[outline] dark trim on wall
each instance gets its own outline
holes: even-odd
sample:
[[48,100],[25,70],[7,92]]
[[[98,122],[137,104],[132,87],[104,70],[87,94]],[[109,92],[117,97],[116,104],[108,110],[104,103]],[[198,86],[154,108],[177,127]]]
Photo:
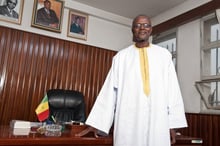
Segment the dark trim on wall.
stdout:
[[154,26],[153,29],[152,35],[157,34],[163,32],[172,28],[174,28],[183,24],[187,23],[196,19],[202,17],[215,11],[215,9],[220,8],[220,0],[212,0],[212,1],[198,7],[182,14],[175,17],[171,19],[159,24]]

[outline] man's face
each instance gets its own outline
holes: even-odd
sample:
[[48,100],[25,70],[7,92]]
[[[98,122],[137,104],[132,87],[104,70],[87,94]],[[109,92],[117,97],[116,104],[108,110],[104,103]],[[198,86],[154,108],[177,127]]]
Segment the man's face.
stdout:
[[133,41],[136,42],[148,42],[149,36],[151,35],[152,29],[150,20],[147,17],[141,16],[139,17],[134,21],[132,29],[133,35]]
[[51,6],[51,3],[49,2],[45,2],[44,5],[45,8],[49,10]]
[[80,22],[80,18],[77,18],[76,21],[77,24],[81,23]]
[[8,4],[7,2],[8,6],[9,9],[14,9],[15,8],[17,4],[17,0],[8,0]]

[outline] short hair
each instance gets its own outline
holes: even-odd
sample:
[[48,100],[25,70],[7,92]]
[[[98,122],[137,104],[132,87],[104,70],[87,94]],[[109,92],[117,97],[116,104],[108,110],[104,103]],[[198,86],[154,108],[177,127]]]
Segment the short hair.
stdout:
[[133,19],[132,25],[132,29],[133,28],[136,21],[139,17],[143,17],[147,18],[151,23],[150,17],[146,15],[142,14],[141,14],[137,16]]
[[77,17],[76,15],[75,20],[79,19],[80,21],[80,17],[78,15]]
[[44,3],[51,3],[50,0],[45,0]]
[[[11,1],[12,0],[6,0],[7,3]],[[16,0],[16,4],[17,4],[17,0]]]

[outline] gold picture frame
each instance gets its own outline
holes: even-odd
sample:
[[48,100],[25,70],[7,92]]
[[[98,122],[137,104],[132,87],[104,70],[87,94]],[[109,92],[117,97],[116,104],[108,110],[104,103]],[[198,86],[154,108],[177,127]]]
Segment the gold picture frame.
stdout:
[[71,10],[69,10],[69,16],[67,30],[67,36],[70,37],[76,38],[78,39],[87,40],[88,26],[88,14],[83,13]]
[[[0,0],[0,21],[4,21],[17,24],[21,24],[22,15],[23,11],[24,0],[17,0],[17,2],[16,4],[16,0]],[[9,12],[9,9],[11,9],[11,12]]]
[[[62,20],[64,7],[64,1],[60,0],[34,0],[34,5],[33,9],[31,26],[43,29],[60,33],[61,31]],[[49,10],[44,8],[48,7],[49,9]]]

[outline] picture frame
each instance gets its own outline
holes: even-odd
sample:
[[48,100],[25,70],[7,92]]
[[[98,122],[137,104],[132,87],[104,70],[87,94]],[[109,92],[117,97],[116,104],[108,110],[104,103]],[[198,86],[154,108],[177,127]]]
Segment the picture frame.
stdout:
[[76,38],[78,39],[87,40],[88,26],[88,14],[82,13],[77,11],[69,10],[69,16],[67,30],[67,36],[70,37]]
[[[23,10],[24,0],[17,0],[17,4],[16,1],[16,0],[0,0],[0,21],[4,21],[17,24],[21,24]],[[12,9],[10,13],[8,8]]]
[[[32,17],[31,26],[33,27],[40,28],[42,29],[51,31],[60,33],[61,31],[62,22],[64,7],[64,1],[60,0],[34,0],[34,3]],[[49,9],[49,10],[44,8],[48,7]]]

